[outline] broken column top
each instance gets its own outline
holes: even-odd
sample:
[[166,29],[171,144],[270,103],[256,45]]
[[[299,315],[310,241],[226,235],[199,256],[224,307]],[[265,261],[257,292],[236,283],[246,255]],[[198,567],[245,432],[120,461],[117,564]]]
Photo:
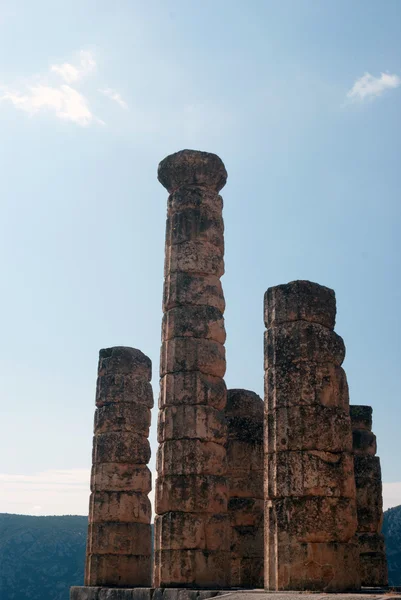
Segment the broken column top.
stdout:
[[98,369],[99,375],[115,374],[126,375],[130,375],[150,381],[152,373],[152,366],[150,358],[138,349],[121,346],[112,347],[99,350],[99,364]]
[[365,405],[350,405],[350,412],[352,427],[354,429],[365,429],[371,432],[372,426],[372,416],[373,410],[371,406]]
[[228,426],[228,437],[251,443],[263,439],[264,402],[255,392],[243,389],[229,389],[227,392],[227,403],[225,412]]
[[223,188],[227,180],[227,173],[224,165],[221,159],[215,154],[201,151],[186,149],[170,155],[161,161],[158,167],[158,179],[163,186],[171,193],[183,186],[201,186],[206,187],[218,192]]
[[336,302],[334,290],[310,281],[304,280],[299,280],[268,288],[264,297],[264,320],[267,328],[284,323],[296,321],[306,321],[322,325],[332,330],[334,329],[336,313]]

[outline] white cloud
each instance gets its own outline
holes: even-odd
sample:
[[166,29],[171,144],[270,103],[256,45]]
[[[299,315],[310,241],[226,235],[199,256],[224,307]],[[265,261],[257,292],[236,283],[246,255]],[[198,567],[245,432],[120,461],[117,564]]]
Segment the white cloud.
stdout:
[[95,60],[91,52],[85,51],[80,51],[79,56],[79,61],[77,65],[66,63],[59,65],[56,64],[51,66],[50,70],[58,74],[69,84],[76,82],[95,70],[96,66]]
[[58,87],[42,84],[38,84],[33,86],[27,86],[24,92],[12,90],[6,88],[0,96],[0,101],[8,100],[13,104],[15,108],[26,112],[31,115],[35,115],[40,111],[47,110],[53,112],[59,119],[70,121],[82,126],[87,126],[93,122],[104,123],[95,117],[89,108],[87,99],[79,92],[73,88],[67,85],[62,85]]
[[395,74],[381,73],[380,77],[375,77],[369,73],[365,73],[364,75],[356,80],[352,88],[348,91],[347,96],[348,99],[353,102],[361,102],[367,99],[372,99],[382,95],[387,90],[394,89],[401,85],[401,78]]
[[124,101],[119,93],[114,90],[110,88],[106,88],[102,89],[97,90],[107,97],[111,99],[121,106],[120,107],[124,109],[128,109],[128,104]]
[[392,483],[383,483],[383,502],[384,510],[397,506],[401,505],[401,482],[394,482]]

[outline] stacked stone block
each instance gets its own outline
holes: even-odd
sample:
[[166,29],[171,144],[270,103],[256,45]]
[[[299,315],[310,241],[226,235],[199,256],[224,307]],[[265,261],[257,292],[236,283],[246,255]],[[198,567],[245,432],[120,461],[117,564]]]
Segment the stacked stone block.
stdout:
[[255,392],[241,389],[230,389],[227,394],[226,416],[227,420],[227,474],[229,494],[228,509],[231,526],[231,586],[242,588],[263,588],[264,558],[263,525],[264,516],[263,501],[263,401]]
[[220,278],[224,272],[224,229],[222,215],[223,200],[218,192],[225,185],[227,174],[222,161],[214,154],[185,150],[167,157],[159,164],[158,179],[169,192],[167,212],[161,362],[161,384],[159,405],[156,498],[154,586],[159,587],[223,587],[229,585],[229,520],[227,512],[226,451],[226,427],[225,423],[226,387],[223,379],[226,367],[224,343],[226,338],[223,315],[225,305]]
[[376,437],[372,432],[372,410],[371,406],[351,405],[350,411],[353,433],[354,462],[357,500],[357,507],[358,523],[357,536],[360,554],[361,585],[369,587],[379,587],[388,585],[388,576],[384,537],[381,533],[383,516],[382,485],[380,459],[376,456]]
[[355,536],[357,526],[356,503],[348,390],[346,376],[341,366],[345,355],[344,341],[334,331],[336,305],[334,292],[328,288],[306,281],[295,281],[288,284],[269,288],[265,295],[264,317],[267,330],[265,334],[265,587],[270,590],[312,590],[339,591],[359,587],[358,553]]
[[115,347],[100,350],[97,383],[93,446],[93,456],[85,580],[86,586],[107,586],[130,587],[151,585],[151,506],[148,495],[151,489],[151,473],[147,466],[150,458],[150,447],[148,439],[153,399],[151,384],[151,361],[141,351],[126,347]]

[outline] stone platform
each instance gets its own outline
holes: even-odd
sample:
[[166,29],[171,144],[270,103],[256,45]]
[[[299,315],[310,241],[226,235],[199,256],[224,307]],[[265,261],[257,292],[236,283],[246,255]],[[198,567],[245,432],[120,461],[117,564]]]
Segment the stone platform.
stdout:
[[218,596],[228,600],[319,600],[334,596],[338,600],[401,600],[401,588],[391,589],[364,589],[360,592],[332,594],[318,592],[314,593],[293,591],[281,592],[269,592],[262,590],[201,590],[182,588],[114,588],[82,586],[82,587],[71,587],[70,600],[207,600]]

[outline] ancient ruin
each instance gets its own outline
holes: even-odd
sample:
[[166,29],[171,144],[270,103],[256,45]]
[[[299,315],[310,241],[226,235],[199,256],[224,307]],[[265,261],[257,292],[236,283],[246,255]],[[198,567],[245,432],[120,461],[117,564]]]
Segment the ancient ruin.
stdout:
[[242,588],[263,588],[264,554],[263,522],[264,518],[263,471],[263,401],[255,392],[241,389],[230,389],[227,395],[226,415],[228,431],[227,436],[227,451],[228,509],[231,527],[230,541],[231,563],[231,586]]
[[162,337],[158,431],[159,448],[157,458],[154,586],[159,587],[224,587],[229,585],[229,518],[227,512],[226,443],[227,438],[224,411],[226,403],[226,387],[223,379],[226,368],[224,343],[226,338],[223,315],[225,305],[220,279],[224,272],[224,228],[222,216],[223,201],[218,192],[225,184],[227,176],[224,165],[216,155],[186,150],[169,156],[159,164],[158,179],[169,192],[167,213]]
[[225,390],[225,302],[220,279],[224,272],[224,247],[223,200],[219,194],[228,176],[219,156],[188,149],[168,156],[159,165],[158,179],[169,192],[166,229],[159,409],[157,428],[158,443],[153,568],[151,553],[151,506],[147,495],[151,489],[149,431],[152,404],[151,360],[134,348],[116,347],[100,351],[97,385],[85,586],[71,588],[71,600],[205,600],[232,588],[338,592],[357,589],[362,585],[383,586],[388,580],[381,532],[382,509],[380,464],[371,427],[371,408],[350,406],[346,374],[342,368],[345,352],[344,340],[334,332],[336,305],[334,290],[304,280],[268,288],[265,297],[265,401],[249,390]]
[[357,527],[356,501],[347,379],[341,366],[345,355],[344,341],[334,331],[336,309],[335,296],[332,290],[308,281],[295,281],[288,284],[269,288],[265,295],[264,319],[267,329],[265,335],[265,587],[270,590],[314,590],[339,591],[359,588],[358,551],[354,539]]
[[147,466],[150,457],[149,432],[153,394],[151,386],[151,360],[140,351],[126,346],[100,350],[96,396],[96,408],[94,424],[93,452],[85,582],[86,586],[151,586],[151,506],[148,495],[151,489],[151,474]]
[[388,582],[387,563],[385,551],[384,537],[381,533],[383,514],[382,489],[380,459],[376,455],[376,437],[372,432],[372,407],[362,405],[350,405],[350,411],[353,434],[354,463],[357,499],[357,511],[358,521],[357,536],[360,555],[360,562],[361,584],[368,587],[386,586]]

